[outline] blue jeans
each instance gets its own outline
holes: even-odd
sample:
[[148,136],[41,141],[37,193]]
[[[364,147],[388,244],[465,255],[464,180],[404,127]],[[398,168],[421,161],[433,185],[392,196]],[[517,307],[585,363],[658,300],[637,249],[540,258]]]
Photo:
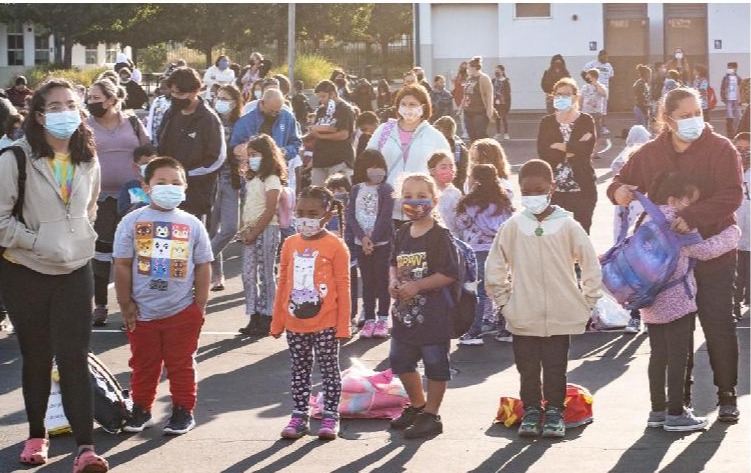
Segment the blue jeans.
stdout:
[[637,106],[634,106],[634,114],[636,122],[636,125],[641,125],[649,129],[649,112],[646,110],[644,110]]
[[475,140],[488,137],[487,130],[489,119],[484,111],[480,113],[472,113],[464,112],[465,125],[469,136],[470,141],[475,141]]
[[223,257],[222,252],[233,239],[237,233],[239,221],[239,191],[231,186],[230,177],[222,175],[217,182],[216,198],[211,211],[210,227],[209,232],[211,239],[212,251],[215,259],[212,263],[212,273],[216,281],[224,276],[223,269]]
[[492,314],[492,301],[487,295],[484,284],[485,274],[484,269],[487,258],[489,254],[489,251],[476,251],[475,254],[477,261],[478,275],[477,288],[478,302],[476,308],[474,321],[469,331],[470,334],[476,336],[480,333],[483,323],[483,318],[486,313]]

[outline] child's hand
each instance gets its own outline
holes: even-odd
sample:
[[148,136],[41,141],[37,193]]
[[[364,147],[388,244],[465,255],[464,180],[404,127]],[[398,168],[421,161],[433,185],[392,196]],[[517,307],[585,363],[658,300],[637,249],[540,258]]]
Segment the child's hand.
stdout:
[[581,137],[579,141],[582,142],[589,141],[593,136],[591,132],[587,132]]
[[398,297],[403,300],[409,300],[415,297],[419,293],[419,289],[417,281],[411,281],[401,284],[398,289]]
[[126,305],[121,305],[121,313],[126,329],[130,332],[134,332],[136,327],[136,322],[139,314],[139,310],[137,305],[132,299],[130,302],[125,304]]
[[276,339],[279,339],[281,335],[281,333],[270,333],[271,336]]
[[389,286],[388,288],[389,294],[392,299],[398,299],[399,297],[399,285],[400,285],[398,281],[392,281]]

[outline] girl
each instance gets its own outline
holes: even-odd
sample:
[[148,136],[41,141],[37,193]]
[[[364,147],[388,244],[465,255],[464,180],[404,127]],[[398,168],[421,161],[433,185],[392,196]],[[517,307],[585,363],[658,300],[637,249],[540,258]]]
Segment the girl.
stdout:
[[[480,164],[473,167],[469,180],[472,191],[460,200],[456,208],[456,225],[460,233],[459,239],[469,244],[475,252],[478,268],[484,268],[487,257],[494,238],[502,224],[512,215],[514,210],[506,192],[500,185],[495,167],[489,164]],[[462,345],[483,345],[483,335],[495,333],[493,318],[494,313],[492,300],[487,297],[484,285],[484,271],[480,271],[477,288],[478,300],[474,323],[468,332],[460,337],[458,343]],[[506,330],[502,316],[499,315],[499,324],[504,341],[510,341],[511,335]]]
[[342,222],[342,205],[327,188],[311,186],[304,189],[298,197],[295,212],[297,234],[285,239],[282,250],[279,274],[279,294],[274,307],[271,335],[277,339],[286,330],[292,365],[291,388],[294,405],[290,421],[281,433],[282,438],[297,439],[308,433],[308,406],[311,389],[311,374],[314,350],[321,372],[324,396],[324,411],[318,438],[328,440],[336,439],[339,427],[338,410],[341,391],[341,382],[339,366],[339,341],[348,339],[350,310],[349,296],[349,251],[341,238],[324,229],[335,210]]
[[[662,427],[668,431],[691,431],[703,429],[707,424],[707,418],[693,416],[691,409],[684,408],[684,379],[687,368],[687,352],[693,356],[692,343],[696,309],[696,282],[689,258],[705,261],[716,258],[736,248],[740,237],[740,228],[733,224],[720,233],[697,244],[685,246],[681,249],[680,258],[673,277],[673,281],[685,278],[683,282],[665,289],[657,297],[652,305],[641,309],[641,315],[647,325],[651,351],[648,369],[652,408],[647,421],[648,427]],[[668,222],[673,223],[680,212],[698,200],[700,196],[699,186],[685,173],[673,172],[665,176],[658,176],[652,188],[657,191],[651,195],[665,215]],[[665,390],[666,370],[668,391],[666,400]],[[697,229],[690,232],[698,234]]]
[[269,135],[261,134],[249,142],[247,146],[248,155],[246,177],[246,195],[242,213],[242,228],[239,233],[239,239],[243,244],[243,267],[242,278],[246,300],[246,313],[250,318],[248,325],[240,330],[241,334],[263,337],[269,333],[276,288],[274,278],[274,268],[276,251],[280,238],[277,207],[282,186],[287,184],[287,174],[285,162],[281,152]]
[[[346,224],[354,233],[355,252],[362,277],[364,325],[360,334],[360,338],[388,338],[388,316],[390,304],[390,297],[388,291],[388,257],[390,253],[393,230],[391,218],[394,205],[393,187],[384,181],[388,170],[383,156],[378,150],[365,150],[357,159],[354,172],[354,179],[359,182],[351,189],[349,204],[346,209]],[[376,299],[378,303],[378,319],[376,320]]]
[[693,80],[690,86],[699,92],[704,122],[709,122],[711,109],[709,107],[708,91],[709,87],[708,71],[706,67],[702,65],[694,65]]
[[456,205],[462,197],[461,192],[452,184],[456,174],[454,158],[450,152],[441,150],[433,153],[428,161],[428,168],[431,176],[435,181],[440,192],[440,199],[437,208],[443,223],[453,236],[459,237],[459,233],[456,227]]
[[[458,256],[448,231],[437,223],[432,210],[438,203],[438,190],[434,181],[427,174],[410,174],[404,179],[401,190],[402,210],[409,220],[396,234],[390,261],[390,274],[389,293],[395,301],[392,307],[393,327],[389,359],[393,372],[399,376],[411,401],[400,416],[390,421],[394,429],[405,429],[405,438],[419,438],[442,433],[443,427],[438,413],[450,374],[448,356],[453,323],[451,319],[448,288],[458,277]],[[419,359],[423,361],[427,382],[427,399],[423,391],[421,377],[416,369]]]
[[[496,140],[488,138],[474,141],[469,150],[469,168],[467,174],[471,174],[471,166],[478,164],[490,164],[494,166],[497,172],[499,183],[506,192],[508,196],[509,200],[513,200],[514,193],[512,184],[509,180],[510,172],[508,161],[503,148]],[[465,182],[465,194],[469,192],[470,188],[467,182]]]

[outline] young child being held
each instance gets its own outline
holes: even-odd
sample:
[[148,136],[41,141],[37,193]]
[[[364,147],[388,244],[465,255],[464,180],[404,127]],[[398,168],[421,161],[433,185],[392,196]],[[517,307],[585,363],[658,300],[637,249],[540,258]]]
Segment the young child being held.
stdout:
[[[648,427],[662,427],[667,431],[691,431],[703,429],[707,424],[707,418],[694,416],[691,409],[684,407],[684,384],[687,367],[687,356],[693,356],[692,346],[696,305],[696,283],[692,268],[689,263],[690,258],[705,261],[716,258],[736,248],[740,235],[739,226],[731,225],[722,232],[697,244],[681,247],[679,262],[671,279],[684,281],[662,291],[652,305],[641,309],[641,317],[647,325],[650,345],[650,357],[648,370],[652,409],[647,420]],[[657,190],[656,195],[649,195],[664,214],[668,222],[672,223],[678,212],[697,201],[700,196],[698,185],[691,181],[685,174],[675,172],[664,176],[659,176],[653,188]],[[667,400],[664,392],[667,379]]]
[[[392,307],[392,338],[389,359],[393,372],[398,375],[408,394],[410,403],[399,416],[391,421],[392,429],[405,429],[405,438],[422,438],[442,433],[443,429],[439,411],[448,381],[451,377],[449,365],[449,350],[453,327],[450,286],[459,277],[458,256],[449,232],[436,221],[433,210],[438,202],[438,190],[432,178],[424,174],[409,174],[404,179],[401,187],[402,209],[409,221],[397,231],[390,260],[390,274],[389,293],[395,301]],[[419,359],[423,361],[427,383],[427,399],[423,391],[421,375],[416,371]]]
[[[485,268],[485,289],[505,315],[508,329],[513,335],[513,347],[515,362],[520,375],[520,395],[525,412],[518,434],[524,436],[564,437],[566,431],[563,418],[567,378],[567,366],[570,335],[583,333],[592,309],[601,295],[601,272],[598,258],[586,232],[573,218],[571,213],[550,204],[555,185],[552,168],[545,161],[534,159],[524,164],[519,173],[523,211],[514,215],[502,226],[492,245]],[[573,269],[577,261],[581,267],[581,291]],[[544,409],[541,403],[544,395],[546,402]],[[544,385],[540,376],[542,370]]]
[[286,239],[283,245],[280,263],[278,295],[275,302],[270,335],[277,339],[286,331],[291,360],[291,391],[294,404],[291,419],[281,433],[281,438],[296,439],[308,433],[308,407],[311,391],[311,375],[314,351],[321,373],[324,397],[323,419],[318,434],[319,439],[331,440],[336,438],[339,427],[338,407],[340,402],[341,386],[339,363],[339,342],[350,337],[349,266],[349,251],[341,238],[324,229],[336,210],[342,220],[342,205],[326,187],[310,186],[302,191],[298,197],[295,212],[295,225],[298,233]]
[[156,148],[150,143],[136,147],[133,152],[133,166],[139,170],[141,178],[128,181],[124,183],[120,191],[117,204],[118,213],[121,217],[138,208],[149,204],[149,199],[147,194],[144,189],[144,179],[146,166],[157,157],[157,153]]
[[[489,164],[478,164],[473,167],[469,179],[471,191],[460,200],[456,208],[456,226],[459,232],[459,239],[470,245],[475,252],[478,268],[480,268],[477,286],[478,301],[474,322],[468,331],[457,340],[460,345],[484,345],[482,336],[496,333],[495,312],[492,299],[487,296],[484,281],[484,267],[493,241],[500,228],[511,216],[514,210],[506,192],[499,184],[496,168]],[[505,327],[505,320],[498,324],[503,334],[503,341],[511,341],[510,336]]]
[[[393,187],[385,181],[387,170],[386,162],[380,151],[368,149],[357,158],[354,173],[354,180],[360,182],[351,189],[349,204],[346,208],[346,226],[354,233],[354,251],[362,277],[364,325],[360,334],[360,338],[388,338],[388,319],[390,304],[390,297],[388,289],[389,259],[393,232],[392,215],[394,204]],[[376,300],[378,304],[378,317],[376,321]]]
[[456,225],[456,207],[459,201],[463,197],[461,191],[455,187],[453,183],[456,173],[455,163],[453,155],[448,150],[440,150],[433,153],[428,161],[428,167],[430,175],[435,181],[438,187],[440,197],[437,210],[445,227],[450,231],[452,235],[458,238],[460,235]]
[[131,348],[131,396],[134,403],[132,415],[123,429],[128,432],[139,432],[152,424],[152,410],[163,366],[167,370],[173,407],[171,417],[164,429],[165,434],[182,435],[195,427],[193,412],[196,404],[197,388],[194,357],[205,315],[211,275],[212,250],[207,231],[200,220],[177,207],[185,199],[186,175],[183,166],[173,158],[163,157],[149,162],[144,174],[144,188],[150,199],[150,204],[126,215],[117,227],[113,252],[115,287]]
[[734,137],[734,144],[740,155],[743,173],[743,200],[740,207],[736,212],[736,218],[742,234],[738,247],[738,257],[735,284],[734,299],[734,314],[737,320],[741,320],[742,314],[741,308],[743,304],[748,308],[751,297],[749,285],[751,276],[751,237],[750,233],[751,219],[751,159],[750,155],[751,139],[749,132],[741,132]]
[[241,228],[237,235],[243,244],[243,260],[242,281],[245,292],[246,314],[250,317],[246,327],[239,329],[242,334],[255,337],[263,337],[268,336],[276,290],[274,271],[277,249],[280,238],[280,232],[277,208],[282,186],[287,184],[286,164],[281,151],[270,136],[262,134],[250,140],[247,145],[248,156],[246,178],[246,194],[241,217]]

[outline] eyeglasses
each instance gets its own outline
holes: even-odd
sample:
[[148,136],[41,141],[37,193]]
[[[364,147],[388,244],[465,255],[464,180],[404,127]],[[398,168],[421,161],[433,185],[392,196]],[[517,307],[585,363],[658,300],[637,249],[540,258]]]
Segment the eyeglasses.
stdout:
[[74,103],[70,103],[66,105],[60,104],[54,104],[44,107],[43,110],[44,113],[57,113],[67,111],[78,111],[78,104]]

